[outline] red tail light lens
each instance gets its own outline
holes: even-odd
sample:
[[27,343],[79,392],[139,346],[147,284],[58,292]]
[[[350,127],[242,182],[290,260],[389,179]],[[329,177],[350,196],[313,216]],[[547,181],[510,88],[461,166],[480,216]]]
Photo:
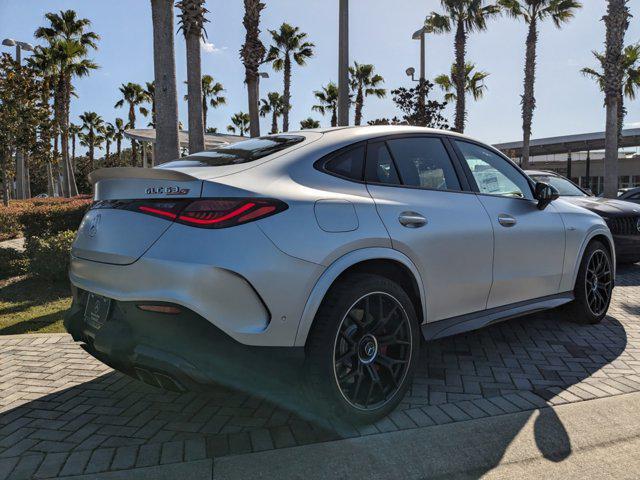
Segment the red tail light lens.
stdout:
[[210,199],[189,200],[170,202],[141,202],[137,204],[135,209],[139,212],[172,220],[182,224],[203,228],[225,228],[264,218],[285,210],[289,207],[283,202],[273,199],[249,198],[216,198]]

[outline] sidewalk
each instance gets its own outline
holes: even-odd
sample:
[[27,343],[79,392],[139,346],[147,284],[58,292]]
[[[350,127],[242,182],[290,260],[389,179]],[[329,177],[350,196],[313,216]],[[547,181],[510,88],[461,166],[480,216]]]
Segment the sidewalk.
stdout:
[[[270,451],[151,468],[62,478],[108,480],[183,478],[223,480],[250,479],[361,479],[485,478],[489,479],[542,478],[582,479],[587,478],[637,478],[640,467],[640,392],[537,410],[533,414],[522,412],[443,425]],[[500,447],[506,442],[506,451]]]

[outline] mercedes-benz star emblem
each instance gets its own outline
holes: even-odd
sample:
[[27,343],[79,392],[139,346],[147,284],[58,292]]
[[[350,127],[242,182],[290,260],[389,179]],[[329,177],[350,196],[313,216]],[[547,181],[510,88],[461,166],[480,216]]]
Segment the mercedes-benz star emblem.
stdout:
[[91,221],[90,225],[89,226],[89,237],[93,237],[97,234],[97,230],[100,223],[101,218],[101,214],[97,214]]

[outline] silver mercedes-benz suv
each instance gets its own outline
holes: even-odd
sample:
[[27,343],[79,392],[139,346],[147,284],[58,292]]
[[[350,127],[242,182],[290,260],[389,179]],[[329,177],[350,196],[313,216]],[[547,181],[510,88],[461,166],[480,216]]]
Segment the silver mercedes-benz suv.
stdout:
[[[98,170],[90,176],[95,186],[95,202],[84,218],[73,246],[70,273],[75,299],[65,322],[67,330],[92,354],[113,367],[155,385],[177,390],[190,389],[217,382],[240,388],[254,388],[265,375],[278,380],[281,370],[271,362],[282,358],[284,366],[300,361],[306,390],[337,414],[358,421],[375,421],[400,403],[417,362],[421,341],[453,335],[527,313],[561,306],[564,317],[583,323],[598,323],[607,313],[615,276],[614,247],[609,230],[600,216],[561,200],[553,187],[532,181],[502,153],[474,140],[449,132],[413,127],[374,126],[311,130],[255,138],[196,154],[149,169],[119,168]],[[268,373],[255,374],[268,364]]]

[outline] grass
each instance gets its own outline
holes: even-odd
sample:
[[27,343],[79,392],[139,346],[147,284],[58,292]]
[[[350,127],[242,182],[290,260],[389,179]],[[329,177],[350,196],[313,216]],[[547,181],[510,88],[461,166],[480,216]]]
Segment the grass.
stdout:
[[57,283],[21,275],[0,279],[0,335],[4,335],[28,333],[52,333],[65,332],[62,321],[65,311],[71,306],[71,296],[69,287],[67,283]]

